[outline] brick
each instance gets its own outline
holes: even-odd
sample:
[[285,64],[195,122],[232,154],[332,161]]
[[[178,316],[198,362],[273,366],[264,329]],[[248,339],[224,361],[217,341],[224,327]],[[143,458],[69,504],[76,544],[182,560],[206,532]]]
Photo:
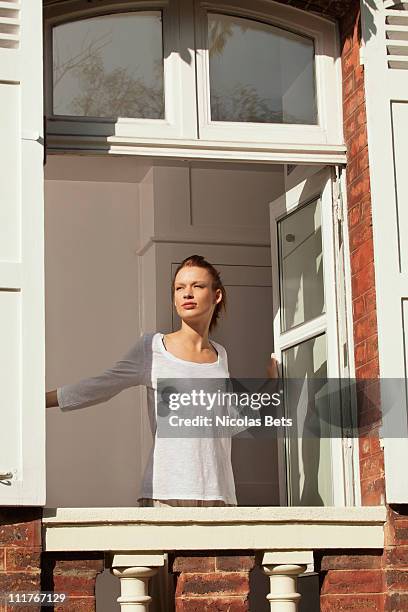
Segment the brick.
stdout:
[[345,54],[342,58],[342,69],[343,79],[346,79],[353,71],[355,67],[359,62],[359,50],[357,46],[352,46],[349,52]]
[[369,569],[365,570],[343,570],[329,571],[325,577],[321,592],[322,596],[327,593],[334,594],[365,593],[379,593],[383,591],[383,572],[379,569]]
[[[354,328],[354,337],[356,345],[361,342],[372,336],[377,330],[377,326],[376,311],[372,311],[366,316],[360,319],[355,323]],[[370,277],[367,273],[367,276],[363,277],[367,283],[370,281]],[[357,289],[356,294],[361,285],[356,285]],[[372,265],[367,268],[372,268]]]
[[355,87],[354,82],[355,84],[354,77],[354,69],[353,71],[343,82],[343,96],[345,101],[354,91]]
[[[361,202],[363,198],[367,196],[370,192],[370,180],[369,171],[367,167],[365,169],[357,173],[357,178],[353,182],[348,184],[347,190],[348,194],[348,205],[352,207]],[[363,148],[359,153],[359,159],[364,151]],[[357,155],[356,160],[357,162]]]
[[351,268],[354,274],[355,273],[361,270],[370,263],[374,261],[374,253],[373,242],[370,238],[351,253]]
[[239,571],[250,570],[254,567],[255,563],[255,556],[242,556],[235,555],[231,556],[217,556],[216,561],[216,571]]
[[[375,271],[373,262],[371,262],[363,268],[357,271],[352,277],[352,291],[353,299],[364,294],[373,287],[375,286]],[[376,311],[372,311],[365,317],[356,322],[354,331],[356,340],[357,343],[377,332]],[[366,325],[368,328],[363,331],[359,329]],[[361,326],[357,331],[357,325]]]
[[4,548],[0,548],[0,571],[4,571],[5,567],[5,550]]
[[4,573],[0,574],[0,593],[17,592],[31,592],[40,590],[40,573],[36,574],[29,574],[22,572],[15,572],[13,573]]
[[92,597],[71,597],[71,596],[63,602],[54,606],[54,612],[95,612],[96,608],[95,599]]
[[228,573],[222,572],[216,572],[205,574],[192,574],[182,573],[177,581],[176,596],[185,595],[200,595],[213,594],[218,596],[222,594],[225,595],[246,595],[249,591],[249,580],[248,573],[244,572],[232,572]]
[[41,550],[37,549],[19,548],[14,547],[5,549],[6,568],[7,572],[12,571],[35,572],[40,571],[41,555]]
[[408,592],[408,570],[400,569],[386,569],[385,572],[385,580],[387,587],[390,591],[403,591]]
[[366,362],[367,360],[367,348],[366,343],[365,341],[355,345],[355,352],[354,350],[355,360],[356,364],[362,364]]
[[384,476],[384,461],[383,452],[381,452],[366,458],[360,462],[360,477],[362,480],[367,478],[371,478],[376,479]]
[[384,612],[385,596],[382,594],[370,594],[362,595],[333,595],[326,595],[321,597],[320,603],[321,605],[320,612],[348,612],[354,610],[361,612]]
[[384,505],[385,493],[385,484],[383,478],[372,480],[374,479],[360,480],[361,492],[362,505],[370,506],[375,505]]
[[393,526],[394,528],[394,542],[399,545],[408,545],[408,519],[403,520],[399,520],[395,522]]
[[[362,84],[352,92],[353,93],[346,98],[343,103],[343,110],[344,118],[346,119],[352,115],[357,109],[359,107],[364,104],[365,98],[365,92],[364,85]],[[354,84],[354,70],[351,74]],[[344,81],[347,82],[347,79]]]
[[366,313],[365,300],[363,295],[361,296],[357,296],[353,301],[353,320],[355,321],[361,318],[368,313]]
[[93,572],[88,574],[84,572],[76,573],[73,569],[71,573],[66,572],[61,574],[54,572],[54,588],[56,592],[61,592],[68,593],[73,596],[93,596],[95,592],[95,573]]
[[378,357],[378,337],[376,334],[371,337],[367,339],[366,344],[367,342],[367,359],[370,360],[374,359],[374,358]]
[[376,295],[375,288],[371,288],[368,292],[364,294],[364,298],[365,308],[367,314],[372,311],[377,309],[376,308]]
[[350,251],[352,252],[362,244],[372,237],[372,232],[371,225],[365,222],[364,222],[350,230],[349,236],[350,240]]
[[[104,561],[103,557],[97,558],[101,553],[97,553],[98,556],[94,556],[94,558],[69,558],[55,559],[55,566],[54,573],[74,572],[79,574],[84,573],[88,575],[93,573],[96,574],[104,570]],[[93,554],[89,553],[89,557]]]
[[172,564],[172,572],[187,572],[191,573],[194,572],[203,573],[214,572],[216,567],[215,564],[215,556],[176,556]]
[[17,523],[10,522],[10,524],[2,524],[0,527],[0,546],[3,547],[15,546],[20,547],[22,546],[33,547],[41,545],[41,520],[36,521]]
[[352,228],[358,225],[361,221],[361,205],[359,201],[357,204],[348,210],[348,228]]
[[249,604],[246,598],[203,598],[181,598],[176,600],[176,612],[249,612]]
[[381,449],[380,444],[380,440],[377,432],[374,431],[371,435],[363,436],[359,437],[359,452],[360,460],[368,456],[377,454]]
[[386,547],[384,551],[384,558],[385,566],[392,566],[395,568],[406,568],[408,571],[408,545],[396,545],[398,546]]
[[359,64],[355,66],[354,71],[354,75],[355,87],[363,86],[365,81],[364,70],[364,66]]
[[[348,149],[349,159],[353,158],[367,146],[367,130],[365,122],[355,131],[348,145]],[[359,110],[361,114],[361,109],[360,108],[355,111]],[[359,117],[363,117],[362,115]]]
[[382,564],[382,555],[378,552],[368,552],[352,554],[337,552],[334,554],[324,554],[321,559],[320,564],[320,568],[322,571],[335,570],[344,570],[349,569],[353,570],[376,569],[380,569]]
[[408,593],[390,593],[387,597],[387,599],[385,608],[385,612],[402,612],[408,610]]

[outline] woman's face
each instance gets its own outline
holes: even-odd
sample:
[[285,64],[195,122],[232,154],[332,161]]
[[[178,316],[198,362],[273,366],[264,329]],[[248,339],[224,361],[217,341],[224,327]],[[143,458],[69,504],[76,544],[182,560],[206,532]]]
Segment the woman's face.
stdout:
[[222,300],[222,294],[220,289],[214,290],[212,286],[212,278],[207,269],[193,266],[184,266],[178,273],[175,279],[174,288],[174,303],[178,314],[183,321],[188,322],[197,322],[202,321],[208,324],[211,319],[216,305]]

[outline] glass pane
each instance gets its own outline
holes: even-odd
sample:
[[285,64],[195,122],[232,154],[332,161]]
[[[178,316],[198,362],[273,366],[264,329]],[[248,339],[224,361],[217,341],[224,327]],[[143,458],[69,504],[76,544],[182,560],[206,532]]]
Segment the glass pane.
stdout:
[[114,14],[76,21],[57,26],[53,30],[53,113],[59,115],[114,118],[125,117],[159,119],[164,117],[163,80],[163,57],[161,11]]
[[314,66],[314,45],[312,40],[271,25],[244,18],[208,13],[208,32],[211,108],[211,117],[213,121],[257,122],[268,123],[317,124]]
[[286,217],[278,223],[278,231],[280,267],[281,330],[285,331],[295,326],[310,320],[325,312],[325,303],[324,296],[321,215],[321,201],[319,199],[302,207]]
[[[291,505],[314,506],[333,505],[332,469],[332,458],[330,432],[330,408],[327,390],[327,366],[326,335],[322,334],[283,352],[283,361],[285,381],[285,409],[288,417],[294,418],[298,428],[289,429],[287,439],[287,459],[288,495]],[[309,386],[307,381],[314,378],[321,379]],[[309,433],[312,429],[314,436]]]

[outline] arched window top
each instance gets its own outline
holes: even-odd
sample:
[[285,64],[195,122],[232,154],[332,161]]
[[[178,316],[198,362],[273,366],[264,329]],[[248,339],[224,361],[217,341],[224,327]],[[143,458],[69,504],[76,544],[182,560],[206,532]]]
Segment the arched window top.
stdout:
[[314,69],[314,42],[312,38],[300,35],[267,23],[243,17],[210,12],[208,16],[208,40],[211,110],[211,120],[216,121],[251,122],[256,123],[317,124],[316,87]]
[[232,0],[227,7],[215,2],[176,0],[129,1],[119,3],[103,0],[91,5],[83,0],[56,3],[50,0],[45,10],[47,29],[47,113],[49,134],[138,139],[169,139],[194,143],[236,143],[236,148],[246,143],[301,145],[342,147],[343,143],[341,125],[340,78],[336,28],[334,22],[267,0]]
[[126,117],[133,118],[164,119],[162,23],[161,11],[138,11],[136,12],[99,15],[63,23],[55,26],[52,33],[53,81],[53,114],[63,116],[79,117],[112,118]]

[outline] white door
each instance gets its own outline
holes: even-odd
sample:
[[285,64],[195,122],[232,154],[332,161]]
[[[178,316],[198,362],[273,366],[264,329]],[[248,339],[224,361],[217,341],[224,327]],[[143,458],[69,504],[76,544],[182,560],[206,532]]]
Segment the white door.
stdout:
[[0,361],[1,383],[0,472],[0,504],[9,506],[18,505],[45,505],[45,412],[44,389],[44,286],[43,263],[43,158],[42,61],[42,0],[10,0],[0,3],[0,128],[2,138],[0,157],[1,206],[0,211]]
[[[270,204],[271,228],[273,307],[275,347],[281,362],[284,381],[285,411],[296,423],[282,443],[281,451],[285,456],[288,505],[345,505],[342,438],[332,437],[334,425],[338,423],[339,406],[326,396],[328,379],[338,379],[342,371],[339,361],[339,335],[337,318],[340,313],[337,307],[335,242],[333,228],[333,195],[332,172],[329,168],[297,166],[286,170],[286,194]],[[312,437],[307,432],[310,423],[320,435]],[[309,383],[309,379],[320,379],[311,392]]]

